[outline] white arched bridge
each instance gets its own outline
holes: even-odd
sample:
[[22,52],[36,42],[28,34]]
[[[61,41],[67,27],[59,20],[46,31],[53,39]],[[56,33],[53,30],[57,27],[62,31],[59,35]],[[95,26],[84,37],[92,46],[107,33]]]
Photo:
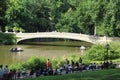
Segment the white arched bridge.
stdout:
[[94,44],[101,43],[99,44],[113,41],[119,41],[120,39],[120,38],[112,38],[108,37],[110,38],[104,36],[104,37],[95,36],[91,35],[89,35],[74,33],[60,32],[39,32],[37,33],[15,33],[17,38],[17,43],[23,40],[35,38],[61,38],[68,39],[79,40],[92,43]]

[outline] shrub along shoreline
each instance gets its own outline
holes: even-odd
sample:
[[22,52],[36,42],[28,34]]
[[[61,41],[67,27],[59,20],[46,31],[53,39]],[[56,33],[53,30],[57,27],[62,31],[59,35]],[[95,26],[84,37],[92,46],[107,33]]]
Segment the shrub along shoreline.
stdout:
[[11,45],[16,44],[16,39],[15,34],[9,33],[2,33],[1,31],[0,36],[0,44]]
[[[119,59],[120,57],[120,42],[113,42],[109,43],[109,45],[108,51],[107,53],[106,44],[101,45],[99,44],[94,45],[85,53],[84,58],[85,56],[87,60],[88,59],[92,61],[101,61],[105,60],[106,57],[107,57],[109,61],[110,60]],[[106,56],[106,55],[107,55],[107,56]]]

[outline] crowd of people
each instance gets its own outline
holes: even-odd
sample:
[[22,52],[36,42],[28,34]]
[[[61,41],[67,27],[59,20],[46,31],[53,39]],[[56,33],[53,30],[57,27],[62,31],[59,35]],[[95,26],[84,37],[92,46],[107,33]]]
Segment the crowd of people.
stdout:
[[6,65],[4,69],[2,64],[1,66],[0,64],[0,80],[13,80],[21,78],[25,78],[34,77],[40,76],[55,75],[60,75],[69,73],[78,72],[89,71],[99,69],[99,70],[106,69],[111,65],[113,65],[112,61],[104,61],[104,62],[99,64],[93,63],[91,63],[88,65],[82,63],[82,59],[80,57],[79,61],[75,62],[72,60],[70,60],[66,58],[64,65],[57,67],[59,68],[54,69],[52,68],[52,64],[49,58],[46,62],[46,68],[41,68],[34,70],[36,69],[30,69],[29,71],[25,69],[21,70],[17,69],[19,70],[9,70],[8,66]]

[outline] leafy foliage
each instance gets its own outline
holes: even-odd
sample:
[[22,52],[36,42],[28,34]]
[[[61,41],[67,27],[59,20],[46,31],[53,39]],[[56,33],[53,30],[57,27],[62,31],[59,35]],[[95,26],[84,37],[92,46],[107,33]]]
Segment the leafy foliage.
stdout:
[[21,69],[25,69],[24,68],[28,70],[32,69],[37,70],[40,68],[46,68],[46,60],[48,59],[43,58],[34,57],[30,58],[28,61],[21,63],[9,65],[11,66],[9,68],[13,70]]
[[94,45],[90,48],[91,49],[87,51],[85,55],[88,59],[93,60],[104,60],[105,50],[104,46],[100,45]]
[[31,58],[26,62],[22,64],[23,67],[27,69],[36,69],[34,70],[41,68],[45,68],[46,64],[44,63],[46,63],[46,59],[43,58],[33,57]]
[[14,34],[4,33],[0,33],[0,39],[2,42],[2,44],[8,44],[6,45],[11,44],[15,44],[16,43],[16,39]]
[[88,34],[94,35],[92,34],[103,35],[116,36],[120,36],[120,9],[119,4],[120,6],[120,0],[98,0],[100,1],[92,0],[72,0],[74,1],[68,0],[1,0],[0,3],[0,13],[2,14],[0,17],[0,26],[2,27],[2,31],[5,31],[5,26],[10,26],[10,28],[14,28],[15,27],[14,24],[18,24],[18,26],[16,27],[20,28],[20,27],[26,31],[27,32],[32,32],[41,31],[39,32],[46,31],[53,31],[68,32],[72,32]]
[[88,50],[84,56],[85,57],[88,59],[96,61],[94,60],[104,60],[105,59],[105,55],[109,54],[107,55],[109,56],[107,56],[109,60],[114,59],[120,58],[120,51],[119,46],[120,48],[120,43],[110,43],[110,45],[108,49],[108,53],[107,54],[106,45],[94,45]]

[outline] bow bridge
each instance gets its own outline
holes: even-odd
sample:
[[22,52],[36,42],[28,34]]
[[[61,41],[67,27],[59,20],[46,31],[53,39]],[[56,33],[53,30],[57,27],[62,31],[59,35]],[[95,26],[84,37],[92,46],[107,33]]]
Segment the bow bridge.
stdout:
[[23,40],[35,38],[59,38],[70,39],[83,41],[88,42],[95,44],[100,43],[101,44],[102,43],[106,43],[106,41],[109,42],[118,40],[119,42],[120,39],[118,38],[109,38],[105,36],[102,37],[98,36],[88,35],[84,34],[74,33],[60,32],[39,32],[37,33],[15,33],[17,38],[17,43]]

